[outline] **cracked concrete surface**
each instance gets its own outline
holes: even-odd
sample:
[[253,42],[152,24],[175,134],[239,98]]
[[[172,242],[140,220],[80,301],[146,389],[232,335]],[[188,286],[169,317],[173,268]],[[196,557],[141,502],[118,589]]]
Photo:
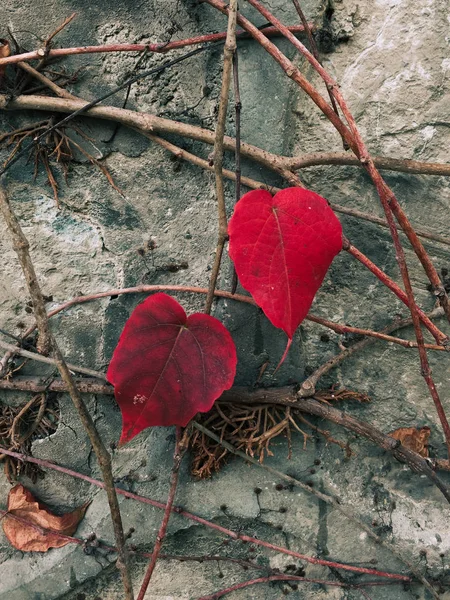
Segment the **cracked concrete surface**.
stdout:
[[[15,209],[31,244],[31,252],[45,294],[53,297],[49,307],[80,294],[145,283],[206,285],[215,248],[216,226],[214,176],[175,159],[133,131],[86,119],[79,122],[95,142],[95,156],[104,158],[124,197],[114,191],[100,172],[81,159],[73,165],[67,186],[60,177],[60,211],[41,172],[34,183],[31,166],[21,162],[9,171],[7,181]],[[324,65],[338,80],[372,153],[448,163],[450,63],[449,7],[447,1],[344,0],[324,6],[311,0],[303,5],[308,17],[321,25],[324,11],[333,16],[320,41]],[[442,585],[442,599],[450,599],[450,509],[435,487],[366,441],[327,424],[332,436],[350,442],[354,455],[348,460],[340,449],[313,435],[304,451],[302,435],[295,436],[293,458],[288,461],[285,440],[275,441],[269,464],[340,498],[424,573]],[[312,555],[399,572],[405,567],[337,513],[305,493],[285,486],[263,471],[235,459],[209,481],[194,481],[185,460],[176,503],[216,523]],[[341,150],[339,137],[311,103],[256,44],[247,40],[239,43],[243,140],[273,152],[288,154]],[[371,395],[370,405],[346,405],[347,411],[387,432],[402,426],[431,426],[432,452],[445,456],[443,438],[414,353],[403,348],[379,343],[356,355],[328,375],[322,384],[344,386]],[[208,6],[190,0],[89,2],[78,0],[76,20],[57,38],[61,45],[165,41],[225,29],[225,20]],[[111,555],[88,555],[74,545],[42,554],[23,554],[12,548],[0,532],[0,600],[117,600],[123,597]],[[218,47],[132,87],[128,107],[214,129],[221,75],[221,51]],[[357,326],[380,328],[406,309],[358,264],[345,254],[336,258],[315,301],[314,312],[332,320]],[[53,329],[68,361],[99,370],[106,368],[125,321],[142,296],[126,296],[73,307],[52,320]],[[118,485],[162,501],[167,495],[173,443],[173,431],[160,429],[144,433],[114,454],[114,470]],[[240,355],[236,384],[253,385],[264,361],[277,362],[286,340],[255,308],[219,300],[214,311],[233,334]],[[325,579],[336,576],[328,570],[228,540],[174,515],[163,551],[169,554],[215,554],[258,559],[262,564]],[[231,562],[187,563],[164,559],[157,566],[147,600],[195,598],[251,577]],[[103,492],[53,471],[35,484],[22,482],[47,504],[64,511],[93,499],[76,535],[114,541]],[[385,173],[414,224],[447,235],[450,181],[442,177]],[[300,175],[304,183],[333,202],[381,215],[381,208],[368,178],[355,167],[330,166],[305,168]],[[33,444],[33,453],[98,478],[98,467],[68,396],[60,395],[61,422],[56,433]],[[0,7],[1,38],[9,26],[29,49],[37,44],[30,32],[44,36],[74,10],[73,2],[54,0],[38,7],[29,0],[5,0]],[[264,385],[282,385],[299,380],[337,352],[339,337],[309,322],[299,328],[292,351],[274,382],[267,374]],[[0,326],[18,335],[31,321],[26,290],[13,249],[5,234],[0,240],[3,263],[0,291]],[[71,90],[89,100],[106,91],[135,67],[136,54],[74,56],[66,61],[71,68],[84,67],[84,74]],[[400,280],[388,231],[366,222],[341,216],[346,236],[395,279]],[[300,585],[298,591],[283,583],[235,591],[229,598],[275,599],[282,597],[342,600],[359,597],[356,591]],[[140,549],[150,550],[162,516],[158,510],[120,498],[125,529],[135,528],[131,541]],[[119,439],[120,413],[112,397],[89,397],[88,404],[107,446]],[[444,405],[450,410],[448,356],[437,352],[429,357]],[[424,310],[434,307],[425,276],[406,247],[414,291]],[[422,586],[371,588],[371,600],[427,598]],[[151,259],[143,260],[136,250],[152,237],[156,241],[155,266],[186,260],[188,268],[173,273],[155,268]],[[42,114],[0,113],[1,131],[42,118]],[[436,268],[449,268],[449,248],[433,242],[426,244]],[[244,160],[244,173],[274,186],[280,179],[261,167]],[[299,21],[288,0],[264,2],[287,23]],[[285,41],[277,43],[322,90],[317,78]],[[187,312],[203,310],[202,296],[177,295]],[[0,401],[17,405],[25,400],[24,393],[0,391]],[[182,146],[206,158],[212,149],[183,139]],[[167,57],[154,54],[143,59],[143,69],[158,65]],[[133,562],[133,577],[138,583],[145,569],[145,561]],[[228,287],[232,269],[225,259],[220,286]],[[41,374],[52,372],[28,363],[21,374]],[[1,506],[5,506],[9,485],[4,477],[0,478]],[[264,21],[243,1],[241,9],[259,25]],[[226,130],[233,136],[234,123],[231,111]],[[227,185],[227,201],[231,208],[233,188]],[[109,101],[121,107],[123,94]]]

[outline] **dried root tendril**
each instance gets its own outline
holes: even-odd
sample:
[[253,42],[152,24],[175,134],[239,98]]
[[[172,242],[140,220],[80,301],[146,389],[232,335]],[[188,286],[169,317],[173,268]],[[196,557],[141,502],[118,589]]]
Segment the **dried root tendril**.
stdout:
[[[44,167],[48,183],[52,189],[56,205],[59,206],[59,185],[54,172],[55,167],[61,168],[64,179],[67,183],[71,163],[81,155],[101,171],[111,185],[118,193],[123,194],[116,184],[111,174],[105,165],[99,158],[95,158],[85,147],[90,145],[96,149],[94,141],[78,125],[72,124],[68,126],[63,126],[54,130],[41,142],[32,147],[29,160],[33,160],[34,168],[34,180],[38,175],[40,166]],[[42,121],[0,135],[0,147],[11,149],[2,166],[6,167],[21,149],[25,140],[34,138],[38,136],[49,127],[53,126],[56,117],[52,117],[48,120]],[[86,143],[82,145],[69,135],[69,130]]]
[[[20,407],[14,407],[4,404],[0,404],[0,444],[10,450],[16,451],[24,454],[31,455],[31,446],[34,439],[44,438],[55,432],[59,421],[59,414],[58,405],[55,394],[42,392],[34,396],[24,405]],[[43,475],[43,471],[36,465],[13,458],[4,454],[0,454],[0,459],[4,464],[4,471],[9,483],[14,483],[19,475],[24,475],[28,477],[34,482]]]
[[[325,438],[326,442],[338,445],[345,453],[348,458],[353,454],[348,443],[334,438],[329,432],[316,426],[293,408],[267,404],[255,405],[239,405],[230,403],[216,402],[210,412],[198,416],[198,422],[214,432],[224,441],[263,463],[265,456],[273,456],[270,446],[275,437],[284,436],[288,441],[288,459],[292,454],[292,432],[297,430],[303,437],[303,449],[306,449],[307,441],[313,436],[301,428],[305,425],[311,430]],[[191,472],[196,478],[209,478],[225,464],[230,454],[225,448],[200,431],[193,429],[189,439],[189,444],[192,454]],[[347,400],[366,402],[370,399],[364,394],[348,390],[327,390],[316,393],[317,399],[328,403]]]

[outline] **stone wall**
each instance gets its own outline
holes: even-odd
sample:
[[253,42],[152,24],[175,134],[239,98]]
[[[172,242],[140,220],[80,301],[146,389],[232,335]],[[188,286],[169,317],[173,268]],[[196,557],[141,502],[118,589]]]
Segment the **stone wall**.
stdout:
[[[35,182],[31,165],[22,160],[8,171],[7,183],[14,207],[31,244],[31,252],[45,294],[52,297],[49,308],[77,295],[143,283],[207,285],[216,243],[215,187],[213,174],[178,160],[134,131],[86,118],[79,122],[94,142],[86,148],[106,164],[123,196],[81,154],[72,165],[66,185],[59,173],[60,208],[56,204],[41,168]],[[326,6],[311,0],[303,6],[309,18],[321,26],[325,15],[332,18],[321,44],[324,65],[337,79],[373,154],[435,162],[448,162],[450,114],[449,6],[445,1],[345,0]],[[302,436],[295,434],[293,457],[288,461],[286,440],[276,439],[267,463],[340,498],[424,573],[441,580],[449,580],[450,512],[440,492],[423,477],[410,471],[371,443],[323,422],[333,436],[349,442],[354,453],[348,460],[342,450],[314,433],[304,449]],[[234,458],[211,480],[195,481],[189,473],[189,459],[184,462],[176,503],[210,520],[304,553],[399,572],[405,566],[337,513],[300,490],[288,488],[262,470]],[[0,37],[6,37],[8,25],[26,48],[36,47],[36,35],[44,37],[75,9],[77,17],[57,40],[63,46],[125,42],[161,42],[226,29],[226,20],[209,6],[186,0],[54,1],[39,6],[29,1],[5,0],[0,7]],[[243,140],[270,151],[288,155],[342,150],[338,135],[315,107],[252,40],[239,42]],[[436,455],[445,457],[445,445],[432,402],[422,379],[416,352],[379,342],[344,362],[321,382],[367,393],[373,401],[367,405],[348,404],[345,409],[387,433],[400,426],[431,426],[431,446]],[[70,600],[121,599],[120,583],[110,564],[114,558],[89,556],[73,545],[41,555],[16,552],[0,533],[0,600],[71,598]],[[128,107],[214,129],[221,76],[222,50],[220,46],[132,86]],[[336,258],[313,305],[315,314],[355,326],[381,328],[406,309],[368,272],[344,253]],[[68,361],[104,372],[127,317],[144,296],[131,295],[75,306],[52,319],[53,330]],[[254,385],[263,362],[277,363],[286,340],[255,307],[219,300],[213,310],[233,334],[240,357],[236,384]],[[163,501],[167,495],[174,436],[171,430],[146,431],[114,455],[115,477],[133,491]],[[248,578],[249,574],[228,563],[184,563],[160,560],[148,599],[193,598]],[[445,236],[450,197],[449,178],[386,172],[386,177],[414,224]],[[23,483],[50,505],[66,511],[91,498],[92,502],[76,535],[87,537],[91,532],[112,543],[113,537],[104,493],[53,471],[34,484],[24,478]],[[302,182],[331,201],[381,216],[381,208],[369,178],[356,167],[324,166],[301,170]],[[33,455],[52,460],[98,478],[99,472],[89,444],[68,396],[59,396],[60,422],[56,433],[33,443]],[[339,350],[340,337],[308,322],[300,326],[287,361],[274,379],[265,374],[263,384],[276,386],[298,381]],[[17,335],[32,322],[26,288],[6,232],[1,237],[0,326]],[[136,64],[136,54],[72,56],[64,64],[84,70],[70,91],[90,100],[123,80]],[[249,549],[237,541],[225,546],[224,539],[179,517],[172,518],[164,551],[170,554],[220,554],[246,558]],[[347,237],[397,281],[401,281],[388,231],[372,223],[340,215]],[[136,528],[131,541],[139,547],[150,549],[161,519],[161,511],[120,499],[125,528]],[[257,586],[232,594],[229,598],[280,598],[284,590],[294,598],[356,598],[360,592],[301,585],[297,591],[278,585]],[[92,396],[86,400],[107,445],[120,437],[120,414],[112,397]],[[434,306],[425,275],[407,246],[414,293],[426,311]],[[435,352],[429,357],[442,400],[450,411],[448,356]],[[426,598],[420,585],[408,590],[398,586],[370,589],[371,599]],[[42,119],[42,113],[0,112],[0,132]],[[264,168],[244,160],[244,173],[268,184],[281,185],[280,179]],[[449,268],[449,247],[431,241],[425,244],[437,268]],[[299,20],[289,0],[275,0],[266,4],[287,24]],[[281,569],[302,563],[284,555],[255,552],[259,559]],[[204,297],[179,293],[177,297],[188,312],[202,310]],[[321,83],[284,40],[276,42],[319,87]],[[171,139],[206,158],[211,149],[191,140]],[[136,251],[152,237],[158,243],[153,258],[143,259]],[[13,405],[24,403],[24,393],[0,391],[0,401]],[[333,577],[326,568],[303,564],[307,577]],[[231,275],[230,262],[225,258],[219,287],[229,289]],[[164,55],[149,54],[142,63],[148,69],[168,59]],[[4,477],[0,478],[0,504],[4,507],[10,486]],[[172,262],[187,262],[187,268],[174,273],[160,268]],[[28,363],[20,374],[44,374],[52,372]],[[141,561],[133,564],[133,576],[138,583],[146,565]],[[260,25],[264,21],[242,1],[240,8]],[[226,132],[234,136],[234,119],[231,109]],[[124,92],[106,102],[122,106]],[[233,202],[233,187],[227,184],[227,202]],[[225,162],[233,169],[232,155]]]

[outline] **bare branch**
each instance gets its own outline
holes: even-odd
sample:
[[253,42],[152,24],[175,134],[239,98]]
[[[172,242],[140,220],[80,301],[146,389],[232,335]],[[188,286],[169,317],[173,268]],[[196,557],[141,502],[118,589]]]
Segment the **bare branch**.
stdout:
[[40,326],[41,344],[45,341],[49,348],[53,350],[55,362],[62,378],[67,386],[69,393],[87,433],[97,458],[103,477],[108,498],[118,552],[117,566],[121,573],[126,599],[133,600],[133,593],[131,579],[127,564],[128,560],[126,550],[120,510],[114,486],[111,464],[111,458],[100,437],[93,421],[75,384],[68,367],[50,330],[44,300],[28,250],[29,245],[23,233],[7,198],[4,190],[0,188],[0,208],[4,217],[16,251],[18,255],[33,303],[33,307],[36,319]]
[[205,305],[205,313],[210,314],[220,267],[224,246],[228,236],[223,171],[224,138],[228,104],[228,98],[230,87],[232,72],[233,58],[236,47],[236,34],[237,0],[230,0],[228,15],[228,22],[227,35],[224,50],[224,58],[221,91],[220,95],[218,117],[214,143],[214,168],[216,187],[218,219],[218,238],[213,266],[212,268],[209,287]]

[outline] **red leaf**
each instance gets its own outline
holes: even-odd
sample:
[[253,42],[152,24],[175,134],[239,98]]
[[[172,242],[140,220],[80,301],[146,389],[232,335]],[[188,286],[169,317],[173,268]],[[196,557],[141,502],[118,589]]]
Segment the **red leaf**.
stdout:
[[[88,506],[89,502],[71,512],[59,516],[52,513],[41,503],[36,500],[30,491],[20,484],[19,484],[10,490],[8,498],[8,512],[3,521],[3,530],[8,539],[14,547],[22,551],[36,551],[45,552],[51,548],[57,548],[67,545],[70,541],[57,534],[70,536],[74,533],[83,517]],[[15,516],[19,519],[24,519],[24,521],[15,519],[10,515]]]
[[235,345],[228,331],[217,319],[205,314],[195,314],[188,317],[178,302],[166,294],[158,293],[148,298],[135,309],[125,326],[107,372],[107,380],[115,386],[115,396],[121,410],[123,422],[120,444],[126,443],[144,429],[151,426],[187,425],[197,412],[207,412],[223,391],[230,388],[234,379],[237,361]]
[[325,199],[313,192],[302,188],[287,188],[273,196],[265,190],[255,190],[244,195],[237,203],[234,214],[229,223],[229,250],[242,286],[248,290],[274,326],[281,328],[291,340],[296,329],[305,317],[332,261],[342,248],[342,226]]

